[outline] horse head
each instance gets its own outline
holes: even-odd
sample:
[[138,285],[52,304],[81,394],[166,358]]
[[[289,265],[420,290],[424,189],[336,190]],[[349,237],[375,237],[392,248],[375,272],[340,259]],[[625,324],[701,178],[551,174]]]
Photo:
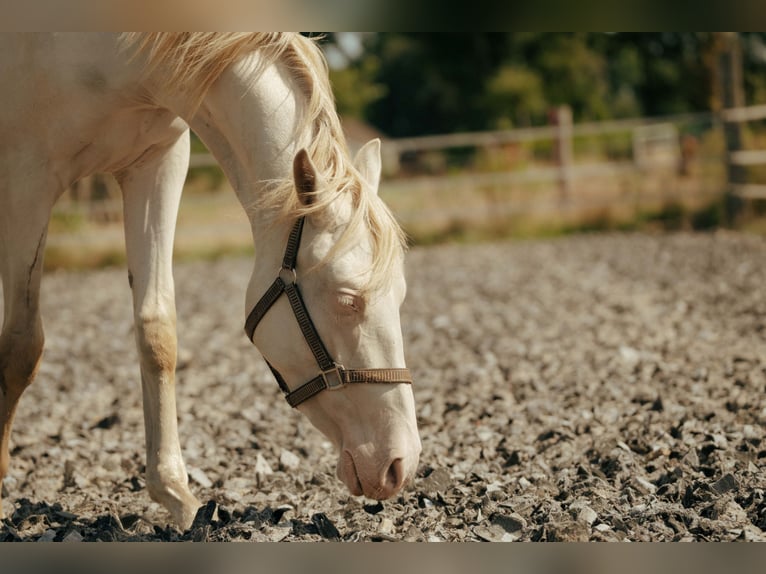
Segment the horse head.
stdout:
[[251,303],[261,295],[249,317],[246,330],[271,367],[290,403],[301,411],[339,450],[337,474],[353,494],[383,500],[396,494],[415,473],[421,448],[416,421],[413,395],[404,356],[399,311],[406,292],[401,231],[377,195],[381,170],[380,141],[374,140],[361,148],[354,161],[354,187],[349,194],[329,187],[305,150],[298,151],[292,166],[296,210],[290,218],[284,218],[280,236],[290,229],[282,262],[275,251],[267,265],[257,264],[248,292]]

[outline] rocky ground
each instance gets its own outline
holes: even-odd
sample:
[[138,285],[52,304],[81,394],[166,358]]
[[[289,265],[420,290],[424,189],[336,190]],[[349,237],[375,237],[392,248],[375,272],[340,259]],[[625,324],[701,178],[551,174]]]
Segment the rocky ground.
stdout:
[[334,475],[335,453],[304,419],[284,403],[265,366],[242,332],[244,290],[251,264],[245,258],[177,265],[180,359],[178,378],[180,433],[193,489],[205,503],[191,531],[179,532],[167,525],[167,515],[145,493],[143,474],[143,421],[126,270],[48,274],[42,289],[48,347],[37,381],[23,397],[15,429],[11,470],[3,485],[6,518],[0,527],[0,540],[240,540],[577,541],[766,540],[766,444],[764,440],[766,368],[766,241],[734,234],[684,235],[593,235],[551,240],[413,249],[408,256],[409,295],[402,312],[408,361],[414,375],[423,450],[418,478],[401,497],[381,503],[350,497]]

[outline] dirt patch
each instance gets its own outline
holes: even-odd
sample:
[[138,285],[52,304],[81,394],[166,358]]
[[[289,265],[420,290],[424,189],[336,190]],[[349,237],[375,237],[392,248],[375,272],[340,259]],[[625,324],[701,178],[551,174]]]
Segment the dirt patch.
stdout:
[[14,434],[12,465],[4,484],[6,519],[0,528],[1,540],[635,540],[766,540],[765,449],[766,325],[766,244],[761,240],[732,234],[660,236],[624,235],[586,236],[554,240],[413,249],[408,258],[408,298],[402,313],[408,361],[413,373],[424,450],[417,480],[401,497],[381,503],[349,496],[334,475],[335,453],[309,423],[284,403],[267,369],[242,332],[244,290],[252,263],[244,258],[176,266],[180,355],[178,382],[180,432],[193,490],[205,502],[192,529],[184,534],[168,526],[166,513],[148,499],[143,482],[143,422],[126,271],[47,274],[42,289],[48,347],[38,379],[23,397]]

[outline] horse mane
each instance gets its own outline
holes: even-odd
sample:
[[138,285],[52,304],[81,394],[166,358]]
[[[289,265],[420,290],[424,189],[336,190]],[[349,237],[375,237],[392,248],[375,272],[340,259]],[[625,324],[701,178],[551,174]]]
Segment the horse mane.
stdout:
[[196,110],[210,87],[227,68],[249,53],[258,51],[266,63],[280,63],[289,72],[308,101],[296,131],[310,133],[307,151],[319,173],[323,186],[309,206],[298,201],[292,178],[269,182],[269,192],[263,194],[250,209],[267,209],[277,214],[276,220],[283,220],[325,211],[330,204],[344,194],[350,194],[354,207],[351,218],[344,233],[327,257],[354,244],[361,229],[368,229],[372,239],[373,261],[370,269],[361,271],[368,277],[368,288],[376,289],[386,284],[394,265],[399,262],[406,242],[404,233],[387,207],[377,195],[364,191],[361,175],[353,165],[335,106],[326,60],[315,41],[296,33],[129,33],[123,35],[124,45],[144,57],[144,74],[162,67],[164,85],[183,91],[178,94],[191,111]]

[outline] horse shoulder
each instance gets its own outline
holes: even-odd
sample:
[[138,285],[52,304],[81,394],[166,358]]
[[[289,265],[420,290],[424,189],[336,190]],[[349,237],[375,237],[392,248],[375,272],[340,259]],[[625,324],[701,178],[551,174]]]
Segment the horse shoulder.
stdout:
[[[108,172],[123,169],[142,157],[152,146],[176,140],[188,127],[170,111],[152,105],[142,90],[138,68],[120,48],[116,34],[23,34],[0,37],[0,69],[12,87],[0,99],[0,137],[7,145],[0,144],[0,153],[10,165],[32,164],[45,166],[58,187],[66,187],[76,180],[96,172]],[[21,153],[26,157],[8,159]]]

